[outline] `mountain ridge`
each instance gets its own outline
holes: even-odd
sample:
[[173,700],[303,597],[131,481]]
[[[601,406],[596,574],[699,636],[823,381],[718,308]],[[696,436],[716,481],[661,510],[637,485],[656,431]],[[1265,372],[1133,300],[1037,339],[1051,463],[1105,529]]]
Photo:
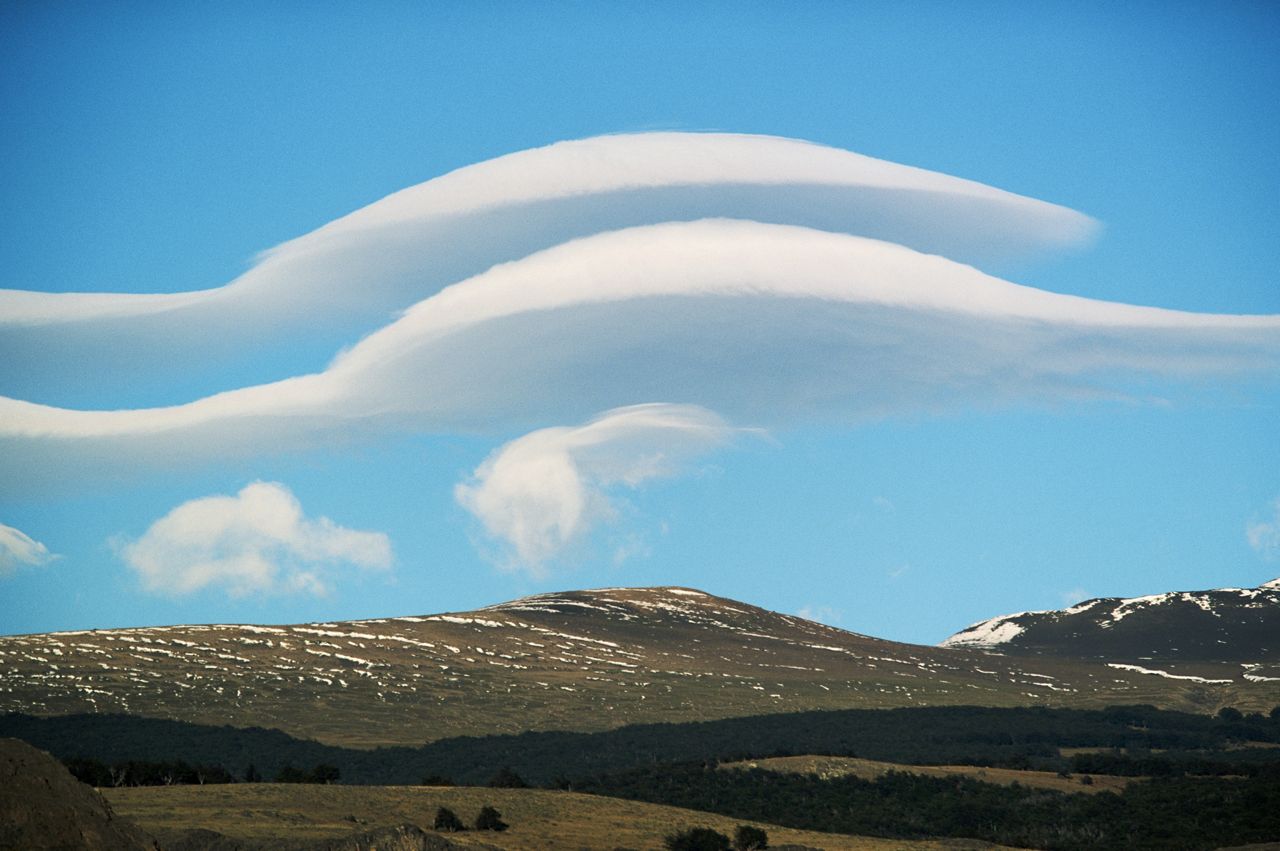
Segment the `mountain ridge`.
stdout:
[[[945,639],[939,646],[956,648],[965,647],[1009,655],[1046,655],[1155,661],[1229,661],[1243,664],[1280,663],[1280,578],[1250,588],[1224,588],[1195,591],[1175,591],[1129,598],[1111,597],[1093,598],[1062,609],[1012,613],[979,621]],[[1245,677],[1264,676],[1246,671]]]
[[700,720],[806,710],[950,705],[1099,707],[1120,703],[1141,703],[1204,712],[1229,704],[1263,711],[1280,702],[1280,685],[1246,679],[1239,665],[1201,662],[1156,674],[1087,660],[999,655],[980,648],[921,646],[881,640],[681,586],[614,588],[539,594],[466,612],[288,625],[219,624],[80,631],[0,637],[0,710],[46,716],[85,713],[120,713],[220,725],[276,727],[298,737],[358,747],[421,743],[449,737],[546,730],[599,731],[634,723]]

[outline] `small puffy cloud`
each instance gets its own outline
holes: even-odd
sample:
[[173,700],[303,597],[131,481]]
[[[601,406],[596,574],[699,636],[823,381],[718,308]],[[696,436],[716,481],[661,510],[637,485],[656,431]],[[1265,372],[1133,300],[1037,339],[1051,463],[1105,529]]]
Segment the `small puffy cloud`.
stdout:
[[22,566],[41,566],[57,558],[57,556],[49,552],[44,544],[33,539],[18,529],[0,523],[0,578],[12,575]]
[[1269,560],[1276,558],[1280,553],[1280,497],[1274,501],[1271,507],[1273,513],[1269,519],[1249,523],[1246,528],[1246,537],[1251,547],[1265,558]]
[[1082,587],[1078,586],[1069,590],[1061,592],[1060,597],[1063,605],[1070,607],[1075,605],[1089,598],[1089,593]]
[[180,595],[219,585],[233,596],[270,592],[325,594],[330,589],[327,577],[336,566],[351,565],[365,569],[386,569],[392,564],[392,548],[384,533],[347,529],[324,517],[308,519],[290,489],[279,483],[253,482],[234,496],[218,495],[195,499],[181,504],[155,523],[137,540],[116,542],[120,556],[140,577],[147,591]]
[[829,606],[823,605],[808,605],[803,607],[796,612],[797,616],[806,620],[831,625],[839,623],[842,617],[840,613]]
[[[540,574],[548,561],[587,537],[593,528],[616,517],[618,511],[606,492],[613,486],[635,488],[650,480],[674,476],[694,457],[726,443],[737,431],[710,411],[690,405],[642,404],[609,411],[581,426],[540,429],[499,447],[475,471],[470,481],[456,485],[455,500],[481,522],[486,533],[506,549],[502,564]],[[644,545],[631,538],[617,548],[615,561],[643,551]]]

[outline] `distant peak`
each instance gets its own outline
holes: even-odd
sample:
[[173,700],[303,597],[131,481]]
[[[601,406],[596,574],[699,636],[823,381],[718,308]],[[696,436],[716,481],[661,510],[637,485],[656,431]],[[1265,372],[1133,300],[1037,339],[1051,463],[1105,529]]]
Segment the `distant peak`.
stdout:
[[1257,587],[1261,589],[1280,590],[1280,577],[1276,578]]

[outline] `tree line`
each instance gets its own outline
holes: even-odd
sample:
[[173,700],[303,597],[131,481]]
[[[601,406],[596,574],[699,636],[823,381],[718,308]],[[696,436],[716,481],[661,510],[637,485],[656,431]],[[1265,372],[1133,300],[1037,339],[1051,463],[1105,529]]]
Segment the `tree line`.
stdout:
[[938,778],[894,771],[871,781],[850,776],[827,779],[759,770],[723,770],[701,762],[647,767],[583,780],[576,788],[588,793],[683,807],[802,829],[906,839],[955,837],[1037,849],[1182,849],[1194,851],[1275,840],[1280,834],[1280,778],[1242,780],[1237,778],[1172,778],[1133,783],[1120,794],[1105,792],[1092,795],[1035,789],[1017,784],[1002,786],[966,777]]
[[[1280,743],[1280,710],[1269,715],[1233,713],[1211,716],[1160,710],[1146,705],[1097,710],[963,707],[818,711],[677,724],[636,725],[599,733],[546,732],[446,739],[415,748],[348,749],[294,738],[276,730],[206,726],[120,715],[85,715],[42,718],[19,714],[0,715],[0,736],[18,737],[63,759],[84,758],[114,764],[130,761],[172,762],[180,759],[192,765],[259,766],[264,776],[273,777],[286,766],[337,766],[345,783],[413,785],[428,775],[460,784],[483,785],[500,766],[507,766],[534,785],[561,785],[575,778],[658,763],[688,760],[726,761],[809,754],[857,757],[906,764],[954,764],[1103,773],[1101,763],[1095,769],[1061,756],[1059,748],[1100,748],[1112,752],[1111,773],[1148,775],[1166,773],[1132,761],[1158,755],[1172,766],[1167,773],[1257,773],[1261,765],[1280,759],[1280,747],[1238,751],[1240,743]],[[1196,759],[1213,761],[1212,771]]]

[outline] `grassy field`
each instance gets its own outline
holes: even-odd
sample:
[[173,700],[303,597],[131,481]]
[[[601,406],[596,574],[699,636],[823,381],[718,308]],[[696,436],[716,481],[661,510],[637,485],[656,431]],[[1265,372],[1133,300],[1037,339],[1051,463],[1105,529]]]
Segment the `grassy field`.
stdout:
[[1144,778],[1091,775],[1091,784],[1085,785],[1082,774],[1064,777],[1052,772],[956,765],[926,766],[907,765],[854,758],[823,756],[794,756],[752,760],[725,764],[721,768],[729,769],[758,768],[770,771],[803,774],[814,774],[824,779],[851,775],[870,780],[875,779],[891,771],[895,771],[934,777],[967,776],[980,781],[1001,785],[1017,784],[1056,791],[1094,793],[1105,791],[1119,792],[1130,783]]
[[[430,830],[437,807],[450,807],[464,822],[471,822],[483,805],[494,805],[511,828],[504,832],[469,832],[450,835],[458,843],[487,844],[512,851],[549,851],[553,849],[658,849],[665,835],[691,827],[708,826],[729,835],[741,821],[708,813],[567,792],[459,787],[376,787],[258,784],[102,789],[114,810],[163,840],[166,834],[191,828],[209,829],[237,839],[334,838],[377,827],[411,823]],[[771,845],[795,844],[832,851],[924,850],[998,848],[986,843],[962,840],[910,841],[869,838],[795,830],[757,823],[768,832]]]

